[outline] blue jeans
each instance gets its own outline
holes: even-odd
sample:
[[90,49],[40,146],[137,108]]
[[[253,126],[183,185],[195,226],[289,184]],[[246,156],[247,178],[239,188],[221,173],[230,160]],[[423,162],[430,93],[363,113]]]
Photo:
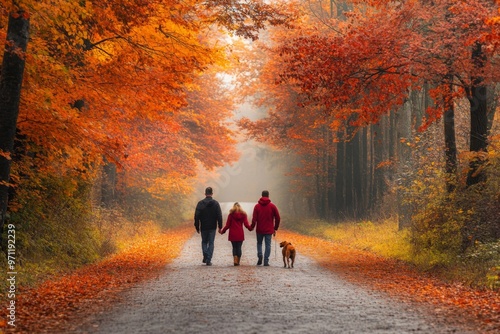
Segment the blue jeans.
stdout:
[[271,253],[271,248],[272,234],[257,234],[257,253],[258,257],[262,257],[263,255],[262,250],[263,240],[265,240],[265,242],[264,263],[268,262],[269,261],[269,257]]
[[209,230],[201,231],[202,242],[201,244],[202,248],[203,256],[206,260],[207,263],[211,262],[212,256],[213,256],[214,246],[214,242],[216,234],[216,230],[215,229],[213,230]]

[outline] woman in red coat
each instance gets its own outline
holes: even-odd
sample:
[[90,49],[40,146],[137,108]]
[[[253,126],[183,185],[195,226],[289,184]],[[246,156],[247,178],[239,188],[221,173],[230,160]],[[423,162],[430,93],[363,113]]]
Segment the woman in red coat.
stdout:
[[222,235],[229,229],[228,239],[232,244],[232,251],[234,259],[234,265],[237,266],[240,264],[240,260],[242,255],[242,246],[244,239],[244,234],[243,225],[250,231],[252,230],[250,225],[248,221],[246,212],[241,208],[240,204],[236,202],[230,210],[227,220],[226,224],[220,232]]

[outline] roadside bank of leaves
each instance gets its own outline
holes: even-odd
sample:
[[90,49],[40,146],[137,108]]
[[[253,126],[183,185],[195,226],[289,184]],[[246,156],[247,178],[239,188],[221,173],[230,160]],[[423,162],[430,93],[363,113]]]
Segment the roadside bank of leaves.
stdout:
[[[500,293],[496,291],[473,289],[460,284],[450,284],[420,272],[401,261],[387,259],[366,251],[359,250],[333,242],[318,238],[306,236],[281,229],[278,236],[279,240],[286,240],[293,243],[299,252],[316,260],[324,267],[334,272],[349,281],[387,293],[393,297],[410,302],[426,303],[437,313],[443,313],[458,318],[462,317],[464,322],[476,322],[480,333],[500,333]],[[297,258],[296,264],[299,265],[301,259]]]
[[[192,226],[182,226],[153,236],[135,244],[125,251],[98,263],[81,268],[72,273],[53,280],[47,281],[34,288],[19,292],[16,302],[16,328],[7,326],[6,319],[0,318],[0,332],[4,332],[29,333],[51,333],[68,331],[71,320],[98,312],[119,299],[120,293],[138,283],[155,277],[163,270],[165,266],[178,256],[185,242],[193,233]],[[1,309],[5,310],[7,306],[3,305]]]

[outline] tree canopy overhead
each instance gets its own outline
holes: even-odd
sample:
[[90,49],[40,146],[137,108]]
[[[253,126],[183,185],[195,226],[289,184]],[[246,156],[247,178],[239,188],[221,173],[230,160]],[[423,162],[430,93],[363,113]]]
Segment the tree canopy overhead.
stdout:
[[[229,70],[227,33],[255,40],[266,24],[288,24],[290,19],[285,10],[286,6],[270,5],[260,1],[235,0],[183,1],[172,0],[162,1],[139,0],[129,1],[71,1],[63,0],[45,1],[1,1],[0,38],[7,39],[7,28],[15,29],[8,18],[20,18],[29,24],[29,41],[25,52],[16,49],[8,54],[26,64],[26,69],[17,70],[24,78],[16,112],[11,118],[16,132],[16,144],[3,146],[0,164],[2,171],[2,206],[4,213],[7,201],[7,186],[44,175],[55,174],[91,179],[100,171],[99,166],[112,163],[129,175],[123,181],[147,190],[164,193],[174,190],[185,194],[191,190],[190,180],[201,163],[208,170],[234,160],[237,156],[231,131],[226,123],[233,110],[232,98],[224,92],[222,80],[217,73]],[[13,156],[15,161],[12,178],[8,177]],[[11,77],[2,77],[7,86]],[[1,110],[7,110],[5,103]]]

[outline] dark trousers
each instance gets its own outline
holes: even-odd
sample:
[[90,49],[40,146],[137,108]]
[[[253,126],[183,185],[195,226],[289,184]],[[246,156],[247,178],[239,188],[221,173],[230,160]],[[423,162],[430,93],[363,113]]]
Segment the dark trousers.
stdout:
[[216,230],[215,229],[213,230],[209,230],[201,231],[202,243],[201,243],[203,255],[206,260],[207,263],[211,262],[214,250],[214,242],[216,234]]
[[231,241],[233,249],[232,250],[233,256],[236,256],[241,257],[242,255],[242,247],[243,241]]

